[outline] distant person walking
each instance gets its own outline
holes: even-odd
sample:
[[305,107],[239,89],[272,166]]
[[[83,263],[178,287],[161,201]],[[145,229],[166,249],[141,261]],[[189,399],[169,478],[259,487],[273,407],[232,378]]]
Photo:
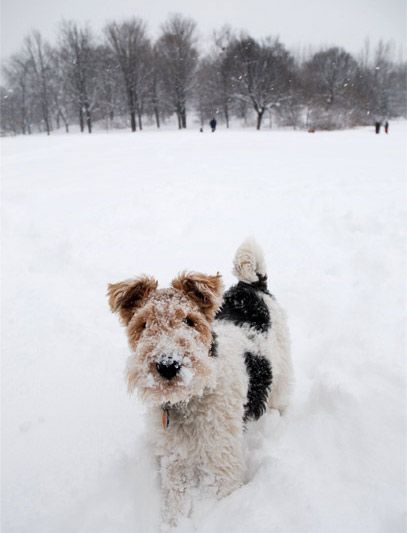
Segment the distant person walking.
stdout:
[[387,120],[384,125],[384,130],[387,135],[389,131],[389,123]]
[[378,134],[380,133],[381,122],[377,121],[375,123],[375,133]]
[[217,122],[215,118],[212,118],[210,122],[209,123],[209,124],[211,128],[212,132],[215,132],[217,124]]

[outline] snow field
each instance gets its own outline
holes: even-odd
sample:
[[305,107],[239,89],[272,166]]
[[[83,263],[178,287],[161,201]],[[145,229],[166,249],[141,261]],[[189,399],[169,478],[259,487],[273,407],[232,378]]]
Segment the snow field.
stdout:
[[234,252],[245,236],[254,235],[265,251],[271,289],[288,313],[297,383],[291,409],[283,418],[274,413],[249,427],[248,435],[248,484],[218,503],[198,496],[194,514],[179,525],[176,532],[333,533],[405,532],[406,520],[405,270],[406,264],[406,161],[404,153],[407,123],[394,123],[389,136],[373,134],[371,129],[324,133],[217,130],[216,134],[182,131],[20,137],[2,139],[2,531],[9,533],[146,533],[159,531],[159,482],[144,434],[143,405],[127,394],[123,373],[128,351],[124,331],[107,307],[106,285],[144,272],[155,276],[163,287],[182,269],[223,274],[226,287],[235,281],[231,273]]

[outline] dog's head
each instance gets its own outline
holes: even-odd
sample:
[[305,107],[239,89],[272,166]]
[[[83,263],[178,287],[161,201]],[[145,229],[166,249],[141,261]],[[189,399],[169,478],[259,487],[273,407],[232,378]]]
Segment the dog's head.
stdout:
[[211,323],[221,303],[223,286],[220,275],[210,276],[199,273],[182,273],[172,281],[170,289],[157,289],[158,283],[152,278],[145,276],[109,285],[108,290],[109,303],[112,311],[119,313],[122,323],[126,326],[131,353],[128,361],[127,374],[129,391],[137,389],[143,398],[157,405],[166,403],[173,404],[188,400],[192,397],[202,395],[205,388],[214,386],[216,378],[212,347],[213,339],[211,329]]

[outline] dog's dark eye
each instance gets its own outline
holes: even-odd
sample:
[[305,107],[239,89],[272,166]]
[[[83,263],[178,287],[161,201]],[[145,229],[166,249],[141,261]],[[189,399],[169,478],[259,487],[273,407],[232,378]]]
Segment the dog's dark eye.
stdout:
[[186,317],[183,321],[185,323],[190,327],[194,327],[195,323],[190,317]]
[[145,329],[147,325],[146,321],[145,323],[144,321],[141,325],[141,329]]

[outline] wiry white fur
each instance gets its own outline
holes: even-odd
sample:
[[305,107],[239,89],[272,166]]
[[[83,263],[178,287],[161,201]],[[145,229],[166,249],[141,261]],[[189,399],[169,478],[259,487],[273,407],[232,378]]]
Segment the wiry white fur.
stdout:
[[[179,402],[168,406],[170,423],[167,429],[162,428],[162,407],[156,404],[149,404],[149,429],[161,475],[164,519],[168,524],[175,525],[180,514],[187,515],[191,508],[191,495],[195,487],[211,492],[218,497],[224,497],[244,483],[246,476],[244,453],[244,428],[243,419],[249,383],[244,357],[247,352],[258,354],[269,359],[272,367],[273,383],[266,407],[283,410],[287,407],[293,380],[293,376],[285,314],[273,296],[260,292],[270,312],[272,327],[267,333],[260,333],[247,326],[239,327],[225,320],[214,320],[213,327],[217,341],[217,357],[207,359],[213,370],[209,375],[205,387],[199,390],[191,383],[190,393]],[[258,245],[252,240],[244,242],[237,252],[234,264],[237,277],[246,282],[259,281],[255,273],[266,274],[263,255]],[[188,391],[188,375],[183,380]],[[152,376],[145,375],[146,385]],[[193,373],[193,368],[186,369]],[[160,346],[157,353],[162,351]]]
[[227,495],[243,483],[245,474],[245,464],[243,450],[243,417],[248,385],[248,379],[243,358],[235,355],[243,353],[248,344],[247,337],[234,325],[218,323],[214,329],[218,336],[218,355],[216,359],[216,385],[207,389],[201,397],[193,397],[187,402],[170,409],[170,426],[164,431],[161,422],[161,411],[156,408],[149,419],[151,423],[150,430],[160,464],[164,517],[168,523],[174,524],[179,514],[188,514],[191,507],[191,489],[198,486],[220,498]]
[[256,339],[261,355],[268,358],[271,364],[272,370],[272,383],[271,392],[268,398],[268,407],[271,409],[276,409],[283,413],[288,406],[294,383],[294,375],[290,349],[290,339],[285,312],[274,297],[263,293],[262,297],[269,310],[272,324],[270,331],[263,335],[258,335]]
[[241,281],[249,283],[258,281],[258,277],[257,274],[266,275],[266,265],[262,249],[253,238],[247,238],[240,246],[236,252],[234,259],[234,265],[233,274]]

